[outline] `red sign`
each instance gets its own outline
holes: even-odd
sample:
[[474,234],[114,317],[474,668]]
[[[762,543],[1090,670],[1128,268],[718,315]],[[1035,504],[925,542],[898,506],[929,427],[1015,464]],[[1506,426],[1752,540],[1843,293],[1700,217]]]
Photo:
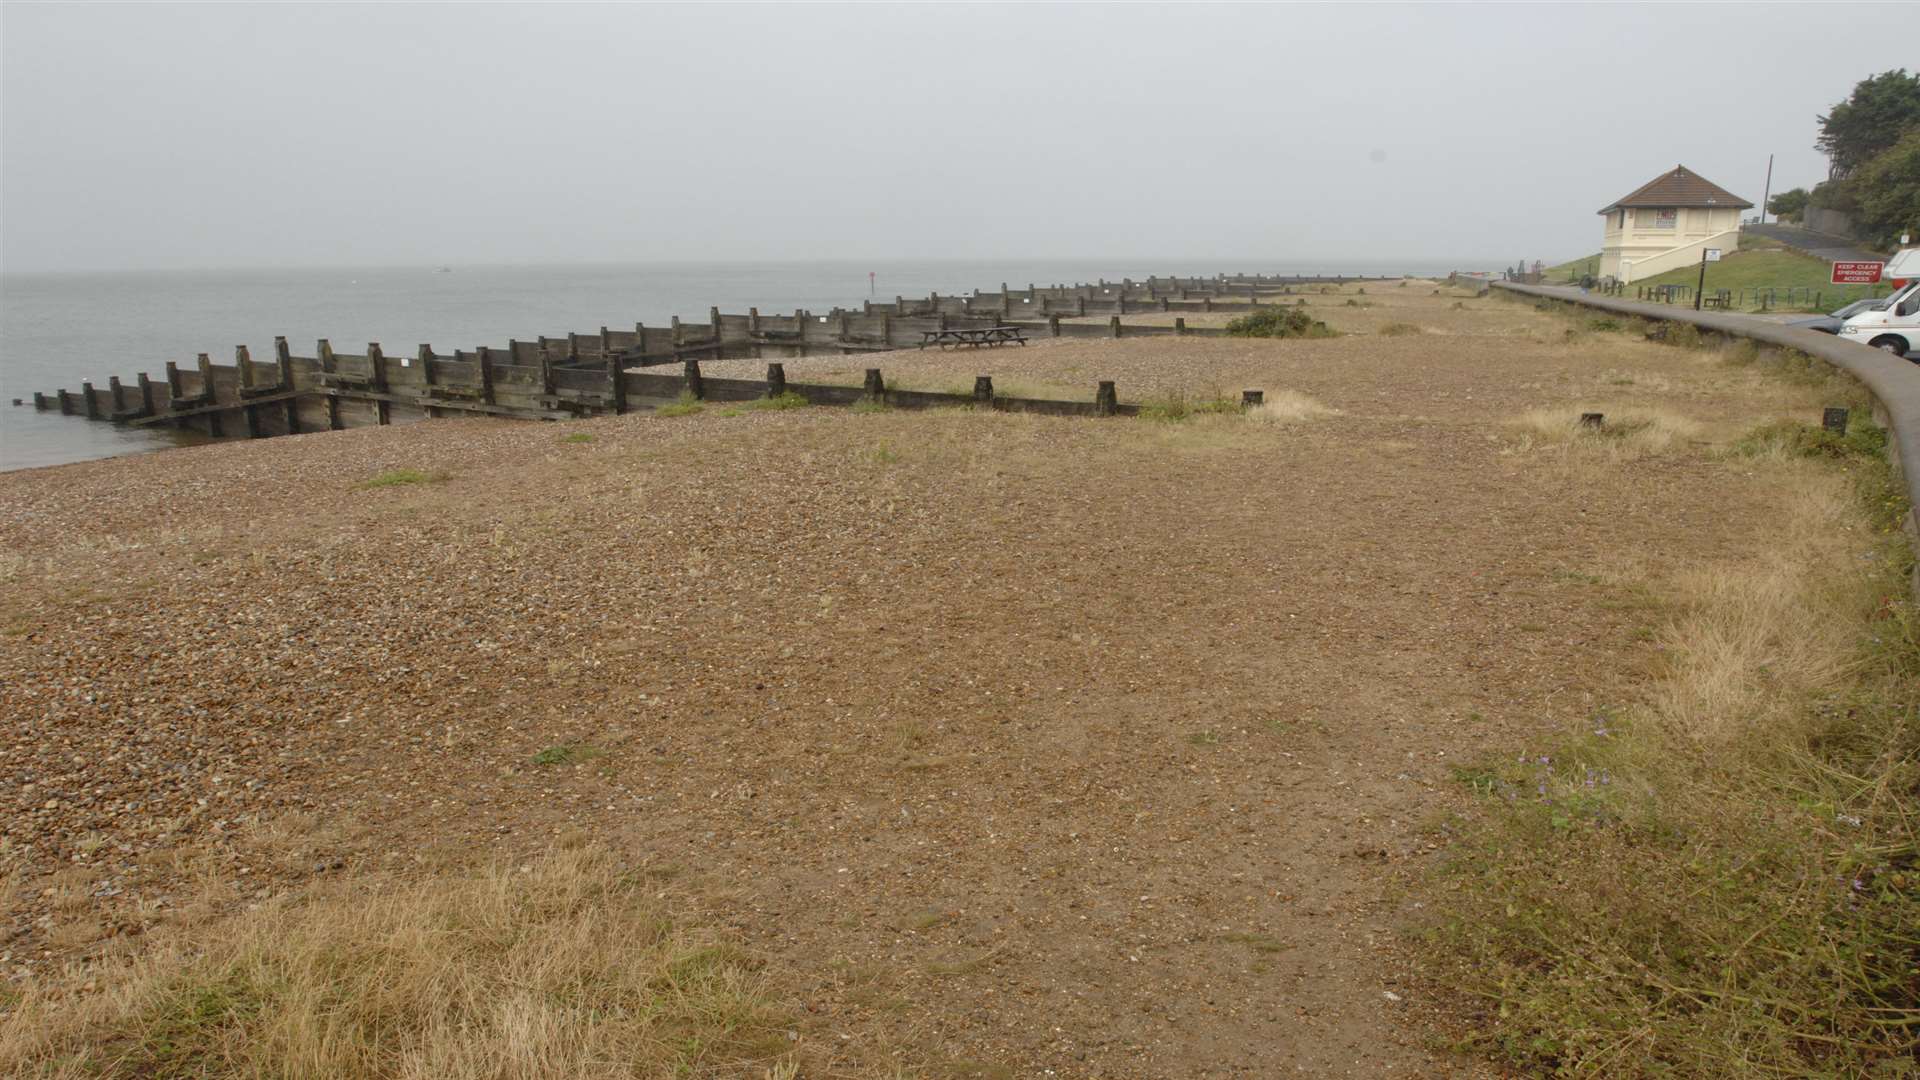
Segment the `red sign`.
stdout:
[[1836,262],[1832,265],[1831,284],[1869,284],[1881,282],[1884,262]]

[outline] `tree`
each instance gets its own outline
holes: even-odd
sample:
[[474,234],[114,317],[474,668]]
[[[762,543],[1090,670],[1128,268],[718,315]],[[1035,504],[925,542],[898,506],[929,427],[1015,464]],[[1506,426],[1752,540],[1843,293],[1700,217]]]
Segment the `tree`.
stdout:
[[1848,99],[1834,106],[1829,113],[1818,118],[1822,128],[1814,146],[1830,157],[1833,178],[1844,178],[1898,141],[1906,131],[1920,125],[1920,73],[1910,75],[1902,68],[1872,76],[1859,82]]
[[1773,195],[1768,201],[1766,209],[1778,219],[1786,221],[1798,221],[1808,203],[1809,195],[1805,188],[1796,188]]
[[1889,248],[1895,246],[1901,233],[1920,234],[1920,126],[1914,126],[1896,143],[1864,164],[1852,180],[1859,208],[1856,223],[1862,234]]

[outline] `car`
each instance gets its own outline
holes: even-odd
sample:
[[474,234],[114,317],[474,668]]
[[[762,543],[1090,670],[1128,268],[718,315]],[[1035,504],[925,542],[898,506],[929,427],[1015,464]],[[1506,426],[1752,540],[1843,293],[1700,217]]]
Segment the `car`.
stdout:
[[1840,328],[1838,336],[1842,339],[1868,345],[1920,363],[1920,281],[1913,281],[1889,298],[1888,305],[1880,310],[1863,312],[1847,319]]
[[1889,302],[1888,298],[1858,300],[1828,314],[1796,320],[1786,323],[1789,327],[1807,329],[1837,335],[1845,321],[1855,315],[1870,311],[1883,310]]

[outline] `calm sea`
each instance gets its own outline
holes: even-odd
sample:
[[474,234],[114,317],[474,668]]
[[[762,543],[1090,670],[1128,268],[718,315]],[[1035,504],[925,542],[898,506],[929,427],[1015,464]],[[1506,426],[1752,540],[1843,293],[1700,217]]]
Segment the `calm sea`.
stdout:
[[344,352],[378,341],[389,354],[411,355],[422,342],[442,352],[639,323],[664,324],[672,315],[703,323],[710,305],[735,314],[755,305],[765,313],[856,305],[869,296],[869,272],[876,299],[1046,283],[1226,272],[1383,274],[1442,273],[1454,268],[1431,260],[1293,265],[1196,264],[1192,259],[1001,261],[469,266],[401,268],[140,272],[0,275],[0,471],[178,446],[181,436],[171,432],[133,430],[32,410],[32,393],[78,388],[83,379],[103,388],[109,375],[161,374],[168,359],[189,367],[200,351],[229,364],[236,344],[247,344],[256,360],[271,360],[273,336],[286,335],[299,355],[312,355],[314,340],[325,337]]

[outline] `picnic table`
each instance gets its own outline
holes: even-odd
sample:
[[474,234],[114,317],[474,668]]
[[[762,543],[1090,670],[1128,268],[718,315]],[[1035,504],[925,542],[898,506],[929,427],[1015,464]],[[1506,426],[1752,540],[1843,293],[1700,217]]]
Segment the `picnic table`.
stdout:
[[1010,325],[996,325],[988,327],[954,328],[922,331],[921,349],[932,343],[944,349],[950,346],[995,347],[1008,343],[1027,344],[1022,328]]

